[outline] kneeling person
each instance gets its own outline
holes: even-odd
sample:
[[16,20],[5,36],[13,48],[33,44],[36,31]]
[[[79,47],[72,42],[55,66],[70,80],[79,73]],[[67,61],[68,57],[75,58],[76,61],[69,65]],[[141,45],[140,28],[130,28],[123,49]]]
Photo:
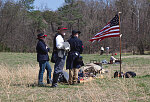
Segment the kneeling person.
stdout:
[[83,63],[79,63],[82,62],[78,60],[80,60],[80,55],[83,51],[83,44],[82,42],[78,37],[81,32],[80,31],[76,31],[74,30],[73,29],[72,34],[69,40],[68,41],[70,45],[70,49],[71,49],[69,53],[68,53],[66,65],[66,69],[69,69],[69,84],[76,84],[78,81],[78,70],[81,66]]

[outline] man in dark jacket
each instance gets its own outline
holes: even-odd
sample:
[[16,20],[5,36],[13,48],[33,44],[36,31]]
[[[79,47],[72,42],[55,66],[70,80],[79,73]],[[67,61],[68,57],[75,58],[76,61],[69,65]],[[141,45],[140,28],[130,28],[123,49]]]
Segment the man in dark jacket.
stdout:
[[69,69],[69,84],[76,84],[78,81],[78,69],[84,64],[80,61],[79,61],[81,56],[80,55],[83,51],[83,44],[82,42],[78,37],[81,32],[79,31],[77,31],[73,30],[72,33],[71,37],[68,41],[70,45],[70,49],[71,49],[69,53],[68,54],[66,66],[66,69]]
[[46,68],[47,72],[47,84],[50,84],[51,82],[51,71],[52,71],[51,67],[49,63],[49,58],[48,53],[50,49],[50,47],[49,49],[45,43],[45,37],[47,37],[47,35],[45,35],[42,33],[41,33],[37,35],[38,38],[37,39],[39,40],[36,47],[37,55],[37,60],[39,63],[40,71],[39,69],[38,84],[40,85],[44,85],[43,80],[43,75]]
[[53,44],[53,55],[51,56],[55,56],[54,57],[53,61],[51,60],[54,64],[55,62],[54,69],[53,78],[52,87],[57,87],[58,78],[61,72],[62,74],[65,62],[66,56],[65,51],[67,50],[64,44],[65,43],[64,39],[65,33],[67,29],[68,28],[58,27],[58,32],[55,36],[53,42],[54,46]]

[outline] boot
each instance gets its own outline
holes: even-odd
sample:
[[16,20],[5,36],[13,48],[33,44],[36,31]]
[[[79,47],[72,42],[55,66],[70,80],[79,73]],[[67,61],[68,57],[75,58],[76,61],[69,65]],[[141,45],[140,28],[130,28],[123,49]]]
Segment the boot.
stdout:
[[79,84],[78,83],[75,77],[73,79],[73,85]]
[[42,87],[47,86],[42,82],[38,82],[38,86]]
[[38,78],[38,86],[45,86],[45,84],[43,82],[43,78],[44,77],[40,76]]
[[48,79],[47,80],[47,84],[52,84],[52,80]]
[[59,73],[57,74],[53,74],[53,78],[52,87],[57,87],[58,77],[59,79]]
[[49,74],[47,74],[47,84],[52,84],[52,82],[50,78],[52,77],[49,77]]

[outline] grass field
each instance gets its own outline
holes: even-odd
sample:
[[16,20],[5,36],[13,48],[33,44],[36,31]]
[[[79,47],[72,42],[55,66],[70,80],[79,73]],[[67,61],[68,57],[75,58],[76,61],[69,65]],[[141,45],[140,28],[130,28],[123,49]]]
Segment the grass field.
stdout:
[[[119,65],[103,65],[104,69],[108,70],[108,74],[103,74],[104,78],[102,79],[95,79],[95,80],[77,85],[72,86],[64,85],[59,84],[59,88],[51,88],[49,84],[45,87],[38,87],[37,84],[38,79],[37,81],[39,67],[37,62],[36,61],[36,54],[32,53],[2,53],[1,51],[0,56],[0,102],[45,102],[43,101],[50,102],[61,102],[59,101],[66,102],[110,102],[150,102],[150,55],[123,55],[122,58],[123,62],[122,67],[122,69],[124,72],[128,71],[132,71],[136,72],[137,76],[138,77],[126,79],[124,78],[111,78],[113,77],[113,73],[117,70],[119,70]],[[105,55],[101,56],[94,54],[88,55],[90,54],[84,54],[83,56],[85,64],[86,63],[87,63],[94,59],[97,60],[105,60],[103,59],[109,60],[110,56]],[[46,81],[46,74],[45,72],[44,81],[45,83]],[[51,63],[50,63],[52,68],[53,68],[53,64]],[[117,57],[119,58],[118,54]]]

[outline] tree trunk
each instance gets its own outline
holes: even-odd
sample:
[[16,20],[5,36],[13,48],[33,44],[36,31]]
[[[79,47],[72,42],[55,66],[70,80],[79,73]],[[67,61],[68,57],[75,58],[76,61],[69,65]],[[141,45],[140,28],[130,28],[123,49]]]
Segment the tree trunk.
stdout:
[[139,51],[140,55],[144,55],[144,46],[142,41],[139,41],[139,43],[137,47]]

